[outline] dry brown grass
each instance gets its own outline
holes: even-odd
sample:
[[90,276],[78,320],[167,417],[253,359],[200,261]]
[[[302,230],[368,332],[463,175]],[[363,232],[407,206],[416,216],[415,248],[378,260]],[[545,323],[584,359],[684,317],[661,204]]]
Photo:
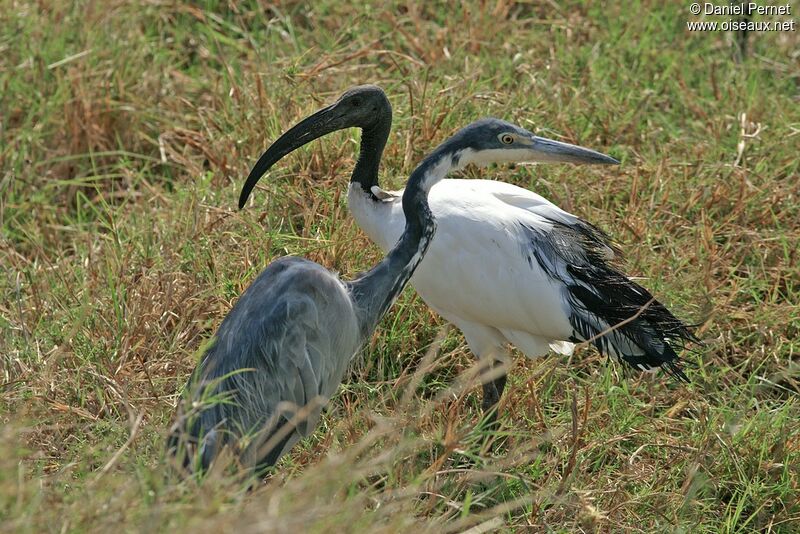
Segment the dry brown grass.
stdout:
[[[686,33],[684,8],[647,1],[603,7],[589,2],[469,3],[463,7],[413,3],[363,6],[332,3],[200,2],[6,2],[0,8],[0,292],[0,397],[4,426],[0,436],[0,520],[16,531],[200,530],[205,531],[460,531],[479,524],[488,530],[790,532],[797,526],[800,443],[798,384],[800,189],[796,148],[800,123],[796,33],[751,35],[752,55],[743,65],[732,62],[730,35]],[[620,172],[554,167],[465,171],[519,183],[609,230],[627,251],[626,266],[683,317],[696,322],[708,348],[693,357],[692,386],[680,387],[657,377],[623,376],[588,348],[567,361],[517,359],[502,407],[504,444],[493,456],[481,448],[476,388],[449,390],[473,365],[463,340],[409,290],[392,310],[330,409],[319,432],[290,455],[267,486],[248,496],[224,475],[198,486],[167,477],[161,442],[179,390],[203,346],[249,281],[272,259],[298,253],[348,275],[361,271],[381,257],[351,220],[342,196],[355,153],[356,131],[334,135],[280,164],[246,211],[235,211],[235,198],[252,161],[284,128],[355,83],[378,83],[388,91],[397,116],[383,165],[386,186],[397,188],[424,153],[457,127],[484,115],[498,116],[622,157]],[[431,368],[419,367],[433,345]]]

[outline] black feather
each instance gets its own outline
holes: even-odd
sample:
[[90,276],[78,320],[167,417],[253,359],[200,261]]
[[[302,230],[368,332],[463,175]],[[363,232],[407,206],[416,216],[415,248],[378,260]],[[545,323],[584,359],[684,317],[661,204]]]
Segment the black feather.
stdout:
[[645,288],[627,278],[611,261],[611,255],[619,255],[619,250],[602,230],[582,220],[570,225],[551,220],[552,228],[546,232],[524,224],[523,231],[529,239],[524,253],[530,262],[531,254],[547,274],[565,284],[570,310],[569,320],[574,331],[570,342],[590,341],[601,353],[616,357],[634,368],[645,370],[661,367],[672,377],[688,382],[688,378],[681,369],[681,361],[677,352],[685,349],[688,342],[700,343],[687,325],[677,318]]

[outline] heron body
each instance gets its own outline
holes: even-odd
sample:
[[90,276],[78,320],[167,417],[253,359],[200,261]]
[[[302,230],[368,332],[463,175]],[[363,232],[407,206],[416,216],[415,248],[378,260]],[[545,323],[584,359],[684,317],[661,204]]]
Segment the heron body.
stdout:
[[[660,368],[685,381],[677,353],[687,341],[696,341],[687,327],[652,297],[647,290],[629,279],[613,264],[617,251],[606,234],[591,224],[563,210],[537,194],[502,181],[444,179],[430,191],[429,205],[437,220],[437,233],[410,283],[431,308],[461,329],[472,352],[490,365],[507,359],[509,342],[529,357],[538,357],[551,350],[570,354],[574,342],[589,340],[602,352],[645,372]],[[259,177],[283,156],[316,138],[339,129],[358,126],[362,131],[360,152],[348,191],[348,205],[358,225],[383,251],[392,247],[404,229],[401,192],[384,192],[378,185],[378,166],[391,126],[391,107],[382,89],[371,85],[349,89],[336,102],[297,124],[274,142],[252,170],[239,201],[242,206]],[[588,149],[536,137],[538,142],[531,161],[585,164],[617,164],[616,160]],[[484,384],[484,409],[488,410],[498,401],[505,385],[505,375]],[[514,159],[513,149],[493,154],[486,150],[474,158],[477,164]]]
[[[346,284],[318,264],[299,257],[285,257],[272,262],[247,289],[221,325],[187,389],[193,393],[192,400],[201,406],[197,413],[185,415],[187,426],[179,429],[176,438],[185,433],[191,440],[187,445],[187,461],[199,445],[201,466],[207,469],[224,445],[249,435],[253,444],[240,450],[242,465],[269,467],[302,437],[310,434],[316,426],[324,400],[332,396],[342,379],[350,356],[359,349],[361,338],[358,311]],[[295,430],[278,434],[281,428],[296,416]],[[259,451],[271,437],[280,436],[268,450]],[[297,409],[311,406],[308,414],[296,414]],[[222,398],[202,400],[215,395]],[[266,435],[258,436],[266,428]]]
[[301,438],[315,429],[322,405],[336,390],[353,355],[359,350],[415,271],[431,243],[437,226],[427,201],[429,189],[453,169],[487,161],[531,161],[537,154],[537,139],[530,132],[495,118],[474,122],[440,145],[411,173],[407,186],[395,207],[403,212],[403,228],[385,258],[360,278],[346,283],[318,264],[301,258],[282,258],[269,265],[246,290],[221,325],[213,341],[186,388],[186,402],[181,407],[167,446],[189,466],[195,461],[206,470],[224,447],[232,446],[244,466],[262,470],[272,465]]

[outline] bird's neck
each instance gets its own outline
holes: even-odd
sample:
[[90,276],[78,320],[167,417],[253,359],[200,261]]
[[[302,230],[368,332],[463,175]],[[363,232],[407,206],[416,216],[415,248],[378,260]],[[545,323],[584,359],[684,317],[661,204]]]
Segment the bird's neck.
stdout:
[[437,149],[424,159],[412,173],[404,191],[402,201],[406,224],[405,233],[416,234],[424,231],[425,227],[433,221],[433,216],[430,211],[428,203],[428,194],[431,188],[445,177],[451,171],[461,167],[462,160],[460,151],[454,152]]
[[404,231],[399,240],[380,263],[360,278],[350,283],[351,290],[358,307],[362,325],[362,333],[366,336],[372,333],[378,322],[406,285],[424,256],[434,236],[436,227],[435,219],[430,210],[427,198],[430,188],[444,178],[447,173],[459,166],[459,158],[457,154],[441,154],[436,151],[419,165],[411,175],[403,195],[403,209],[406,222]]
[[351,177],[351,182],[359,185],[365,193],[375,200],[379,200],[372,194],[372,187],[378,185],[378,173],[382,156],[391,128],[391,113],[387,116],[383,114],[383,119],[378,121],[377,125],[362,130],[359,157]]

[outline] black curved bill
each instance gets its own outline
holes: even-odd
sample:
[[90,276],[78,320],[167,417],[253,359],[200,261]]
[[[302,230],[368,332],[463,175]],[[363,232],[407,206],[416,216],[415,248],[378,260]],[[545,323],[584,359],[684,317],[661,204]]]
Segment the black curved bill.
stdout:
[[273,143],[259,159],[251,171],[241,191],[239,199],[239,209],[243,208],[251,192],[261,177],[278,161],[291,152],[322,136],[345,127],[342,123],[340,114],[335,113],[336,103],[322,109],[298,123],[286,132]]

